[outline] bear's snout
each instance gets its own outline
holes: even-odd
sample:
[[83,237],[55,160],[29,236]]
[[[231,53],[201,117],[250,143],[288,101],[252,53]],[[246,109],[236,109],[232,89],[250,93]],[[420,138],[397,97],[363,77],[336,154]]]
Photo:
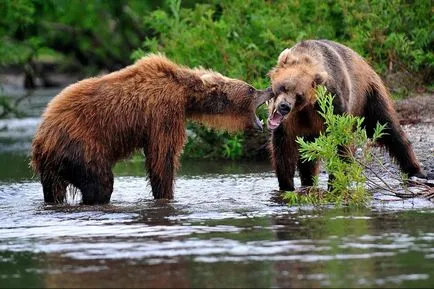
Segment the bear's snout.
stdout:
[[267,101],[268,101],[274,97],[274,96],[273,92],[271,88],[268,88],[264,90],[257,90],[256,92],[255,101],[255,105],[256,109],[258,107]]
[[278,110],[281,115],[284,116],[290,112],[292,108],[292,107],[289,103],[285,102],[281,102],[278,106]]

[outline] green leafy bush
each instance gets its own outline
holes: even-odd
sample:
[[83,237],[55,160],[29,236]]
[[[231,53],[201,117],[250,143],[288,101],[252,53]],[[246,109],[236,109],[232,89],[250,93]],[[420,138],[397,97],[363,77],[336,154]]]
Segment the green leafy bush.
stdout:
[[[386,1],[382,0],[332,1],[319,1],[311,0],[297,1],[277,0],[273,1],[255,0],[234,1],[230,0],[216,0],[198,4],[189,8],[184,8],[180,0],[168,0],[166,9],[158,9],[145,16],[144,21],[153,32],[152,36],[146,38],[141,48],[135,51],[132,56],[135,60],[149,52],[162,52],[177,62],[190,66],[202,66],[214,69],[231,77],[243,79],[259,88],[264,88],[270,85],[266,74],[275,64],[277,57],[282,50],[304,39],[332,39],[353,48],[368,59],[379,71],[384,73],[399,70],[409,71],[413,74],[420,74],[428,85],[432,82],[433,68],[433,53],[431,48],[433,43],[433,24],[431,12],[431,0],[420,0],[417,5],[403,0]],[[227,143],[223,140],[214,142],[218,147]],[[193,129],[198,134],[199,126]]]
[[284,48],[289,47],[304,39],[330,39],[348,45],[367,58],[381,73],[403,70],[423,74],[426,83],[431,83],[434,61],[432,46],[434,41],[434,25],[431,0],[421,0],[416,3],[403,0],[386,1],[382,0],[328,1],[318,1],[312,0],[296,1],[278,0],[274,1],[252,0],[239,1],[227,0],[218,0],[210,1],[206,4],[197,4],[192,8],[182,8],[181,0],[169,0],[166,5],[170,8],[155,10],[144,18],[147,27],[151,28],[153,35],[145,40],[142,48],[134,53],[135,59],[149,51],[162,51],[179,62],[193,66],[201,65],[215,69],[232,77],[238,77],[260,87],[269,85],[266,74],[275,63],[277,56]]
[[63,57],[63,61],[69,60],[68,65],[79,64],[90,69],[115,68],[129,63],[128,56],[136,49],[132,55],[136,58],[150,51],[162,51],[179,62],[193,66],[201,65],[215,69],[230,76],[241,78],[260,87],[269,85],[266,74],[273,65],[279,52],[301,40],[311,38],[325,38],[338,41],[355,49],[369,60],[382,72],[390,72],[401,69],[424,76],[424,84],[432,84],[434,58],[433,54],[434,28],[431,0],[410,1],[402,0],[348,0],[325,1],[306,0],[302,1],[289,0],[183,0],[117,0],[95,1],[43,0],[3,0],[0,6],[1,17],[0,22],[0,65],[25,62],[32,58],[38,58],[48,53]]
[[241,157],[243,152],[243,138],[242,134],[237,134],[233,136],[233,137],[226,140],[224,146],[223,145],[224,150],[223,155],[227,158],[233,160],[237,159]]
[[434,53],[432,48],[434,43],[434,17],[432,11],[432,1],[426,0],[415,1],[397,0],[386,1],[382,0],[365,0],[363,1],[341,1],[342,7],[345,14],[344,25],[348,27],[349,37],[346,42],[369,60],[383,74],[402,70],[421,75],[426,83],[432,83],[433,79],[434,59]]
[[0,12],[2,16],[0,20],[0,66],[14,64],[24,64],[43,59],[48,55],[60,58],[62,64],[70,69],[77,69],[85,76],[98,73],[101,69],[115,70],[130,63],[129,57],[132,51],[140,46],[141,42],[149,32],[142,20],[142,14],[162,6],[158,0],[123,0],[91,1],[51,0],[1,0]]
[[[307,142],[301,137],[297,137],[301,159],[306,161],[317,160],[322,161],[327,172],[333,175],[329,185],[330,191],[324,193],[316,186],[307,190],[307,194],[302,194],[294,192],[289,192],[286,196],[287,200],[292,204],[300,203],[319,204],[327,204],[334,203],[338,205],[364,206],[368,201],[370,196],[365,187],[366,177],[364,170],[371,158],[371,149],[372,143],[382,136],[385,125],[378,124],[373,135],[372,139],[369,139],[363,126],[363,118],[346,114],[340,115],[333,114],[333,100],[334,96],[327,92],[326,87],[320,86],[317,91],[317,97],[320,108],[319,113],[324,120],[326,131],[312,142]],[[358,147],[362,150],[362,154],[356,158],[354,153]]]

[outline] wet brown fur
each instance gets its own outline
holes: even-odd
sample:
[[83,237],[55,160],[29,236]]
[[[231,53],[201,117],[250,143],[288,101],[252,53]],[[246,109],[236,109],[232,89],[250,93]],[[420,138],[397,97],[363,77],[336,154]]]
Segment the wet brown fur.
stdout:
[[297,136],[303,137],[307,140],[312,140],[324,130],[323,119],[318,115],[314,91],[317,84],[323,84],[335,95],[334,104],[334,111],[339,114],[346,113],[365,117],[365,126],[370,137],[377,123],[387,124],[386,135],[378,141],[386,147],[406,174],[420,176],[424,175],[408,140],[400,126],[389,94],[381,79],[363,58],[349,48],[334,42],[325,40],[309,40],[298,43],[290,49],[283,51],[279,57],[277,66],[270,71],[272,86],[275,97],[270,103],[269,107],[271,115],[277,109],[280,103],[287,102],[293,108],[280,125],[273,131],[270,146],[272,160],[281,190],[294,190],[293,179],[296,165],[300,171],[301,185],[306,186],[312,185],[314,176],[319,173],[319,164],[315,161],[302,163],[299,159],[298,146],[295,141]]
[[228,78],[214,71],[202,69],[191,69],[177,65],[161,55],[150,55],[119,71],[100,77],[85,79],[66,88],[49,103],[42,117],[42,122],[33,140],[31,164],[35,172],[40,175],[46,202],[64,202],[66,186],[72,185],[81,190],[84,204],[108,203],[114,186],[112,168],[117,161],[129,157],[136,149],[143,149],[146,156],[146,165],[153,192],[154,198],[173,198],[173,184],[174,176],[179,164],[178,160],[185,142],[185,123],[187,119],[198,121],[219,129],[234,131],[243,129],[250,126],[256,109],[254,98],[261,93],[242,81]]

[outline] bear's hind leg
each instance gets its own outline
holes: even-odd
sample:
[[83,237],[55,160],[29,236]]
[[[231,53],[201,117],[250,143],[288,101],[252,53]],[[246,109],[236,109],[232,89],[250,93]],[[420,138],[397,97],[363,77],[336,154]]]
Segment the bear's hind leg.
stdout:
[[41,175],[41,181],[43,189],[44,199],[45,203],[63,203],[66,198],[66,190],[68,183],[61,179],[60,177],[50,173],[44,172]]
[[79,162],[70,162],[66,164],[69,169],[64,171],[65,177],[73,186],[80,190],[82,197],[82,203],[86,205],[103,204],[109,203],[113,188],[113,174],[109,165],[99,164],[97,169],[95,166],[85,165]]
[[113,174],[110,168],[101,171],[97,174],[91,172],[87,172],[86,176],[82,179],[81,184],[77,186],[80,190],[82,194],[82,203],[86,205],[102,204],[106,204],[110,202],[111,195],[113,190],[113,186],[114,180]]
[[402,171],[410,176],[426,177],[421,168],[413,151],[410,143],[405,134],[401,128],[391,103],[374,88],[367,96],[367,102],[365,112],[365,123],[368,137],[372,137],[378,121],[381,124],[387,124],[386,129],[382,132],[386,133],[377,141],[388,149],[390,155],[396,160]]
[[313,186],[314,184],[314,177],[318,175],[319,173],[319,161],[316,160],[312,161],[304,161],[300,159],[299,158],[298,164],[298,168],[302,187],[303,186]]

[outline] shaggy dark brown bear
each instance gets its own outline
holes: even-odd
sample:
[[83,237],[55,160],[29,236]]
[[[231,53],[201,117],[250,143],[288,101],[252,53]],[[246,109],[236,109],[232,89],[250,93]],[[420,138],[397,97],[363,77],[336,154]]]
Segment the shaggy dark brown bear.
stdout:
[[275,96],[269,105],[268,127],[272,130],[271,150],[272,160],[281,190],[294,190],[293,180],[296,166],[298,167],[302,186],[309,186],[313,185],[313,176],[318,174],[319,165],[317,161],[300,161],[298,147],[295,141],[297,136],[303,137],[307,140],[312,140],[325,130],[323,120],[317,112],[319,108],[315,100],[315,87],[322,83],[334,96],[334,112],[338,114],[347,113],[365,118],[364,124],[367,130],[368,136],[371,137],[377,122],[387,125],[386,134],[378,141],[389,150],[390,154],[398,163],[402,171],[410,176],[426,177],[419,164],[408,140],[401,129],[388,92],[379,76],[375,72],[358,54],[349,48],[335,42],[324,40],[309,40],[300,42],[291,48],[283,51],[279,56],[277,65],[270,73],[273,91]]
[[64,202],[67,185],[72,185],[81,191],[83,204],[100,204],[109,203],[113,188],[113,179],[112,168],[117,161],[128,157],[137,149],[143,149],[146,157],[146,165],[154,198],[173,199],[173,184],[179,157],[185,142],[185,121],[189,119],[203,123],[215,128],[231,131],[241,130],[248,127],[262,127],[255,113],[257,107],[272,96],[271,89],[259,91],[243,81],[228,78],[211,70],[191,69],[180,66],[159,55],[151,55],[119,71],[100,77],[85,79],[66,88],[49,103],[42,117],[42,122],[34,138],[32,146],[32,168],[40,175],[45,202]]

